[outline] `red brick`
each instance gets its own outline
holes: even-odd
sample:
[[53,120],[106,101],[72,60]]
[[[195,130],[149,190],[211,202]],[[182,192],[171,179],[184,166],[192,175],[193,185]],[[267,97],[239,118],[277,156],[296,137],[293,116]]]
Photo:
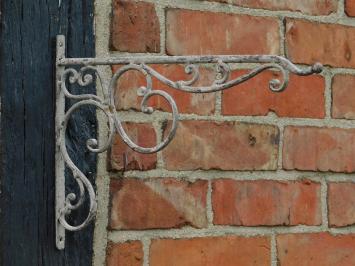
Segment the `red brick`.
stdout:
[[185,181],[168,178],[163,179],[157,179],[141,180],[135,179],[111,180],[111,212],[110,225],[111,229],[138,229],[163,228],[177,228],[186,225],[190,225],[194,227],[201,228],[207,226],[206,206],[207,181],[197,181],[193,183]]
[[280,47],[279,42],[279,26],[276,19],[249,16],[245,15],[236,15],[221,13],[194,11],[189,10],[169,9],[167,12],[166,39],[167,53],[172,55],[203,54],[279,54]]
[[[281,117],[294,117],[317,118],[323,118],[325,114],[325,102],[324,95],[325,81],[323,77],[314,75],[315,76],[301,77],[291,74],[289,84],[285,91],[278,93],[272,92],[269,88],[269,81],[275,78],[281,78],[274,72],[266,72],[246,82],[239,85],[235,88],[223,91],[222,102],[222,111],[224,115],[267,115],[271,110]],[[232,79],[246,73],[244,71],[233,72]]]
[[[203,115],[208,115],[214,113],[215,107],[215,93],[199,94],[188,93],[170,88],[156,79],[153,79],[153,89],[162,90],[170,94],[175,100],[180,113],[191,113]],[[141,111],[140,106],[142,97],[137,97],[137,89],[142,86],[147,86],[144,75],[137,71],[130,71],[123,75],[117,83],[115,94],[115,101],[119,110],[127,110],[131,109]],[[167,78],[171,79],[173,81],[188,80],[192,77],[185,73],[184,66],[180,65],[158,65],[153,67],[158,72]],[[200,68],[200,80],[193,86],[204,85],[209,85],[213,83],[215,76],[213,72],[204,68]],[[170,112],[171,109],[167,102],[161,97],[153,97],[149,102],[150,106],[151,106],[158,110]],[[114,66],[112,71],[116,72],[119,68],[118,66]]]
[[355,82],[355,76],[347,75],[336,75],[333,80],[332,89],[332,117],[336,118],[355,119],[355,90],[354,86]]
[[288,170],[294,169],[299,170],[323,171],[344,172],[355,172],[355,162],[353,159],[355,155],[355,129],[326,128],[308,127],[294,127],[290,126],[285,129],[284,137],[283,158],[283,167]]
[[313,266],[350,266],[355,265],[355,235],[345,235],[333,236],[327,233],[319,233],[317,234],[293,234],[281,235],[277,237],[278,265],[283,266],[298,266],[302,265]]
[[247,0],[249,1],[243,0],[209,0],[209,1],[225,3],[232,4],[238,6],[252,8],[274,10],[281,10],[296,11],[300,12],[304,14],[317,15],[328,15],[337,11],[337,0],[300,0],[296,1],[292,0],[282,0],[284,1],[276,0]]
[[169,265],[180,266],[185,266],[189,265],[198,266],[213,266],[220,265],[226,266],[245,265],[266,266],[270,265],[270,239],[265,237],[259,237],[247,238],[232,236],[228,236],[224,237],[216,237],[185,239],[161,239],[152,241],[150,252],[150,266],[165,266]]
[[[173,170],[192,170],[201,169],[206,170],[211,169],[234,170],[273,170],[277,168],[279,132],[277,127],[273,126],[231,122],[190,121],[181,121],[174,139],[163,151],[163,158],[166,169]],[[166,128],[170,128],[169,124]]]
[[159,21],[155,9],[154,4],[150,3],[132,1],[130,0],[113,0],[113,10],[111,30],[111,49],[126,52],[160,52],[160,30]]
[[214,224],[225,225],[257,226],[262,225],[297,225],[301,224],[310,225],[321,225],[320,184],[308,181],[298,182],[289,182],[267,181],[263,180],[259,181],[238,181],[222,179],[213,182],[213,195],[212,200],[214,215]]
[[355,47],[355,28],[347,26],[332,24],[324,24],[299,20],[288,19],[286,25],[286,44],[289,58],[296,63],[312,64],[316,62],[337,67],[355,67],[355,58],[353,55],[353,47]]
[[[157,162],[157,154],[144,154],[133,151],[127,144],[123,142],[121,137],[117,134],[114,138],[112,146],[109,153],[109,170],[127,171],[128,170],[146,170],[155,169]],[[151,124],[141,123],[137,123],[125,122],[124,127],[129,137],[137,144],[144,147],[152,147],[156,145],[156,134],[154,129]]]
[[338,227],[346,226],[355,224],[355,183],[330,183],[328,186],[328,203],[329,223],[331,226]]
[[139,241],[131,241],[133,242],[120,243],[114,244],[116,243],[109,243],[108,245],[107,256],[106,261],[107,259],[107,266],[118,266],[122,265],[133,266],[143,266],[143,254],[142,243]]
[[348,16],[353,17],[355,17],[355,0],[345,0],[345,12]]

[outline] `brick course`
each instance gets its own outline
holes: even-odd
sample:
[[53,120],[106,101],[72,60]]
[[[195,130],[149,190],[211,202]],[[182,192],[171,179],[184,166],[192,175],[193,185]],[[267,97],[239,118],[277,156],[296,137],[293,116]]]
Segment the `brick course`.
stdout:
[[[246,116],[250,115],[259,116],[264,116],[273,111],[278,117],[324,118],[325,114],[325,99],[324,95],[325,85],[325,81],[321,76],[301,77],[295,75],[291,75],[289,85],[285,91],[278,93],[272,92],[269,88],[269,81],[276,78],[282,79],[276,72],[265,72],[248,81],[229,90],[223,91],[222,102],[222,111],[223,115],[231,115]],[[245,71],[234,71],[231,78],[237,77],[247,72]]]
[[355,17],[355,1],[353,0],[345,0],[345,11],[347,15],[351,17]]
[[320,184],[314,183],[308,181],[300,182],[253,181],[238,181],[221,179],[213,182],[212,192],[213,190],[212,200],[214,215],[214,224],[228,225],[249,226],[296,225],[300,224],[313,225],[317,225],[321,224],[320,194]]
[[320,265],[325,266],[336,266],[355,265],[355,236],[353,235],[333,236],[327,233],[320,233],[318,234],[293,234],[281,235],[277,237],[277,248],[279,263],[280,266],[294,266],[303,265],[316,266]]
[[116,244],[114,243],[109,243],[107,250],[107,261],[106,259],[107,266],[125,265],[136,266],[142,266],[143,264],[143,250],[142,243],[138,241],[131,241],[133,242],[120,243]]
[[166,45],[167,53],[171,55],[213,54],[279,54],[279,26],[277,20],[268,18],[255,17],[242,15],[235,15],[212,12],[207,12],[173,9],[168,9],[166,16]]
[[[143,154],[133,151],[127,144],[123,142],[122,138],[117,134],[114,138],[109,154],[109,159],[108,166],[111,171],[134,170],[146,170],[155,169],[157,162],[157,154]],[[138,145],[145,147],[152,147],[156,145],[156,133],[154,128],[151,124],[145,123],[134,123],[128,122],[124,123],[124,127],[130,139]]]
[[206,210],[206,199],[207,183],[204,181],[198,181],[191,183],[173,179],[163,179],[142,181],[137,179],[126,179],[122,180],[111,180],[110,193],[111,191],[111,206],[110,229],[135,229],[166,228],[174,228],[189,225],[200,228],[206,227],[207,223]]
[[341,25],[312,22],[302,20],[286,19],[286,48],[290,59],[296,63],[311,64],[319,61],[325,65],[329,65],[335,67],[344,67],[355,68],[355,57],[353,57],[353,48],[355,44],[355,28]]
[[286,127],[284,135],[283,160],[283,168],[289,170],[301,170],[320,171],[324,172],[328,171],[349,173],[355,171],[355,163],[352,159],[355,154],[355,129],[328,128],[308,127]]
[[329,224],[334,227],[342,227],[351,225],[355,224],[355,183],[344,182],[342,183],[330,183],[328,186],[328,206],[329,220]]
[[277,153],[278,149],[279,133],[277,128],[272,126],[229,122],[189,121],[182,121],[179,126],[176,136],[172,142],[162,153],[166,169],[171,170],[195,170],[200,169],[207,170],[211,169],[232,170],[274,170],[277,166]]
[[150,3],[132,1],[128,0],[113,0],[113,11],[111,35],[111,45],[112,49],[124,52],[130,52],[134,53],[139,52],[160,52],[160,30],[158,18],[155,11],[154,5]]
[[332,91],[332,117],[336,118],[355,119],[355,90],[354,88],[355,76],[349,75],[337,75],[333,78]]
[[154,240],[151,245],[150,254],[150,265],[155,266],[171,265],[182,266],[186,265],[203,266],[222,265],[226,266],[239,265],[250,265],[267,266],[270,262],[270,243],[267,237],[254,237],[248,238],[228,236],[226,237],[183,239],[176,240],[172,239],[166,239]]

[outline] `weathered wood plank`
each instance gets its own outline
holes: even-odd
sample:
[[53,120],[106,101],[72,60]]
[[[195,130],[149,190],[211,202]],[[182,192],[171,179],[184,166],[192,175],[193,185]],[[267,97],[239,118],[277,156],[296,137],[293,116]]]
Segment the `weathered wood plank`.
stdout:
[[[0,79],[0,86],[2,101],[1,130],[1,158],[0,231],[0,265],[90,265],[92,253],[92,227],[78,233],[67,233],[66,249],[61,252],[56,250],[54,236],[54,84],[55,35],[66,34],[68,43],[68,55],[78,57],[94,55],[93,17],[93,1],[77,1],[63,0],[59,8],[57,0],[37,0],[33,1],[23,0],[6,0],[1,2]],[[75,160],[85,173],[95,171],[95,157],[87,152],[81,138],[95,137],[96,123],[94,109],[84,111],[78,112],[70,125],[69,138],[70,142],[69,149],[75,151]],[[82,213],[77,213],[73,220],[83,218]],[[94,91],[93,86],[89,90]]]

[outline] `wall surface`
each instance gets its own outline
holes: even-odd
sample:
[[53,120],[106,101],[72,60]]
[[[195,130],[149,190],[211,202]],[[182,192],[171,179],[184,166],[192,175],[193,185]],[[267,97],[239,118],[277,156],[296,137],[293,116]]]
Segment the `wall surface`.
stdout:
[[[194,95],[174,91],[154,80],[154,87],[168,91],[175,99],[179,108],[181,122],[175,138],[167,148],[155,155],[141,155],[132,151],[117,137],[111,151],[99,158],[97,185],[99,202],[99,211],[95,229],[93,265],[195,265],[318,265],[355,265],[355,121],[355,0],[312,0],[292,1],[262,0],[258,1],[228,0],[197,1],[193,0],[152,0],[140,1],[118,0],[97,0],[95,18],[97,56],[132,54],[188,55],[195,54],[272,54],[285,56],[299,65],[309,65],[318,61],[326,65],[322,74],[305,77],[291,76],[289,86],[283,93],[272,93],[268,88],[268,81],[279,74],[266,72],[242,85],[226,91],[203,95]],[[120,115],[130,136],[141,145],[152,145],[163,138],[170,126],[168,105],[161,99],[155,99],[150,103],[158,110],[149,116],[139,112],[140,99],[136,93],[139,86],[144,85],[144,78],[137,72],[131,72],[124,75],[117,85],[115,96]],[[159,65],[156,69],[173,80],[188,79],[183,66]],[[214,78],[213,67],[202,66],[200,84],[209,84]],[[237,77],[256,65],[248,64],[234,66],[233,76]],[[98,114],[100,125],[100,137],[103,141],[106,136],[104,117]],[[101,69],[107,78],[121,66]]]

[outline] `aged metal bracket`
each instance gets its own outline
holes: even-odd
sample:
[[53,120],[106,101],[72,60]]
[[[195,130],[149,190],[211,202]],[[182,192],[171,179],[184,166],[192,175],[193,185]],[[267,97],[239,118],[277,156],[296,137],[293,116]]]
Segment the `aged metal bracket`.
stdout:
[[[95,153],[100,153],[105,151],[110,147],[114,134],[118,133],[129,147],[135,151],[142,153],[155,153],[167,146],[174,136],[178,125],[178,109],[174,100],[169,94],[161,90],[153,90],[151,81],[153,77],[172,88],[190,93],[207,93],[225,90],[248,80],[268,69],[278,70],[281,74],[283,79],[271,79],[268,87],[274,92],[281,92],[287,87],[290,73],[304,76],[322,72],[323,65],[317,63],[312,66],[300,68],[283,57],[272,55],[225,55],[203,56],[121,56],[109,58],[66,58],[65,49],[65,36],[59,35],[57,39],[56,70],[56,153],[55,157],[56,165],[56,198],[55,202],[56,224],[56,245],[58,249],[65,249],[65,230],[78,231],[87,226],[95,216],[97,208],[96,195],[92,185],[88,179],[74,163],[67,152],[65,136],[68,122],[73,112],[83,106],[88,105],[94,106],[104,112],[108,119],[109,133],[107,141],[100,145],[96,139],[87,140],[86,145],[88,150]],[[138,88],[137,95],[142,97],[141,107],[142,113],[153,113],[153,108],[147,105],[148,99],[154,96],[161,96],[170,104],[172,111],[172,124],[169,132],[164,140],[151,148],[142,147],[133,142],[126,133],[117,114],[114,96],[114,89],[119,78],[127,71],[140,71],[145,77],[147,86]],[[173,81],[165,77],[148,65],[152,64],[186,64],[185,72],[192,77],[188,80]],[[68,84],[77,84],[82,87],[92,84],[95,80],[94,76],[99,81],[103,90],[103,97],[91,94],[81,94],[77,95],[71,94],[67,87]],[[207,86],[193,86],[199,78],[198,64],[212,64],[216,70],[216,77],[213,83]],[[79,225],[72,225],[68,223],[67,218],[72,211],[81,207],[85,199],[85,195],[88,195],[89,209],[86,219]],[[258,65],[247,73],[230,80],[230,67],[231,63],[254,63]],[[116,73],[114,73],[107,87],[101,82],[101,77],[98,69],[99,65],[123,65]],[[71,171],[79,189],[79,195],[72,193],[65,195],[65,176],[64,172],[66,167]],[[65,112],[65,99],[75,100],[74,104]]]

